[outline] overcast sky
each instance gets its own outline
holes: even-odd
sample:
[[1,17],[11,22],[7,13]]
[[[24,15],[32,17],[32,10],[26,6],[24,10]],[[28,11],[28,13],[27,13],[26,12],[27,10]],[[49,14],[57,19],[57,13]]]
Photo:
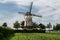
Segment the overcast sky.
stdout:
[[60,0],[4,0],[0,0],[0,25],[1,25],[5,22],[7,22],[9,27],[13,27],[13,23],[17,20],[20,22],[24,20],[24,15],[22,14],[18,14],[18,12],[25,12],[29,11],[30,3],[33,1],[33,4],[32,13],[39,15],[40,15],[44,16],[41,18],[37,17],[33,17],[33,21],[38,23],[42,23],[46,25],[47,23],[51,22],[53,24],[60,23]]

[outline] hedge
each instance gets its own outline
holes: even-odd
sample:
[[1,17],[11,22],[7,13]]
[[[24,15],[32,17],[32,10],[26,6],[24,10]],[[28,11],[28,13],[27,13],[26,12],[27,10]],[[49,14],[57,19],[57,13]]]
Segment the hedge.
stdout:
[[2,27],[4,26],[0,27],[0,40],[5,40],[5,39],[9,37],[7,36],[11,36],[13,33],[14,35],[14,33],[13,29],[6,27]]

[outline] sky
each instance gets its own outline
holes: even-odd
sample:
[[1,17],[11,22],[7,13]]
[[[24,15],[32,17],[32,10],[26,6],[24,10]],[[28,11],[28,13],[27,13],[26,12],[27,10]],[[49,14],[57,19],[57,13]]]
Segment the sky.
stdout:
[[55,24],[60,23],[60,0],[4,0],[0,0],[0,26],[5,22],[7,22],[8,26],[12,28],[13,28],[13,24],[16,20],[19,21],[20,24],[22,20],[23,22],[24,18],[24,14],[20,14],[17,12],[24,12],[24,13],[28,11],[29,11],[30,3],[33,1],[32,14],[42,15],[42,18],[38,17],[34,17],[33,15],[33,22],[40,23],[42,23],[46,25],[50,22],[53,24]]

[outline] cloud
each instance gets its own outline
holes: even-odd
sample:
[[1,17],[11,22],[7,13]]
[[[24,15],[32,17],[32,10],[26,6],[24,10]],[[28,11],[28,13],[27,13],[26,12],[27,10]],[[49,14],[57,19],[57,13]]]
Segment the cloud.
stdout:
[[[35,1],[33,2],[33,9],[32,9],[32,13],[34,13],[34,14],[42,15],[43,17],[42,18],[39,18],[39,17],[33,17],[33,21],[38,23],[43,23],[43,24],[46,24],[48,23],[51,22],[52,24],[60,23],[60,19],[59,19],[60,18],[60,0],[0,0],[0,24],[3,23],[5,21],[9,23],[8,25],[11,26],[13,22],[14,23],[16,21],[16,18],[18,21],[21,21],[24,20],[24,15],[19,15],[17,12],[21,11],[20,12],[26,12],[26,11],[29,11],[29,6],[30,6],[31,1]],[[20,18],[21,17],[21,18]],[[6,21],[7,20],[7,21]],[[10,25],[9,25],[10,24]]]
[[[13,24],[17,19],[18,21],[23,21],[24,18],[24,14],[21,15],[21,14],[18,14],[18,12],[26,12],[29,9],[29,5],[24,6],[24,5],[21,5],[21,7],[18,7],[17,4],[14,3],[14,2],[6,2],[6,3],[0,3],[0,14],[1,15],[0,18],[1,20],[0,20],[0,25],[2,25],[4,22],[7,22],[8,23],[8,26],[12,26],[13,27]],[[36,12],[39,10],[36,7],[33,7],[32,11],[35,12],[36,11]],[[20,16],[19,15],[20,15]],[[21,18],[20,18],[21,17]]]

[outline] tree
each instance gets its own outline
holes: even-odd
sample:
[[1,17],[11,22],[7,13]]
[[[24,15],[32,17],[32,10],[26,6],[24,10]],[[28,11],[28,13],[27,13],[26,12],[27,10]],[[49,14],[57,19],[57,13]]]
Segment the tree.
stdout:
[[60,30],[60,24],[57,24],[56,26],[56,30]]
[[24,25],[24,21],[21,22],[21,26],[23,29]]
[[7,23],[5,21],[2,26],[7,27]]
[[53,26],[53,30],[56,30],[56,26],[54,24]]
[[20,22],[19,24],[17,20],[14,24],[14,29],[15,27],[18,31],[19,26],[20,28]]
[[38,24],[33,22],[33,28],[37,28],[38,26]]
[[47,23],[47,29],[48,27],[50,32],[50,29],[52,26],[50,22],[49,23],[48,25]]
[[40,28],[45,29],[45,25],[41,23],[39,25]]

